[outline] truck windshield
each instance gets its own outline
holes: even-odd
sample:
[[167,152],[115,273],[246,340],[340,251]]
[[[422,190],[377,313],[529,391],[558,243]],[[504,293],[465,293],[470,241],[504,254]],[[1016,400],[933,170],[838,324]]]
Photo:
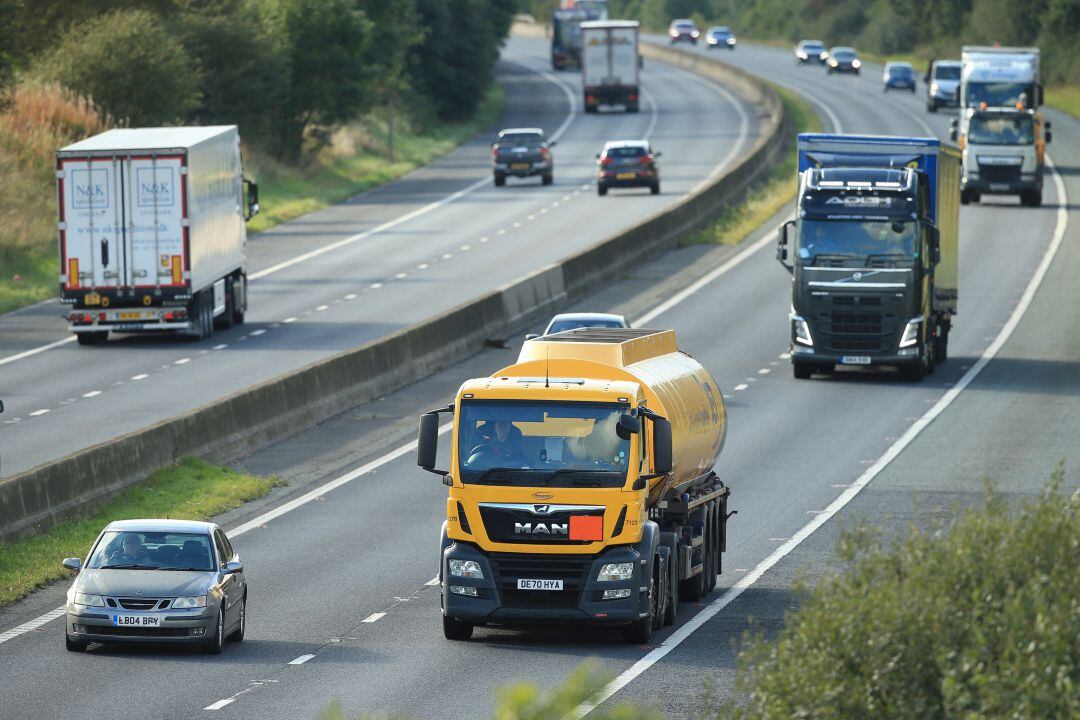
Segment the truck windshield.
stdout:
[[973,116],[970,120],[967,136],[968,144],[987,145],[1027,145],[1034,143],[1034,123],[1030,116],[1015,116],[987,117]]
[[462,483],[470,484],[565,487],[621,487],[625,481],[629,462],[630,442],[617,437],[616,428],[620,416],[630,411],[627,405],[592,403],[499,401],[462,402],[459,412],[459,435],[458,450]]
[[916,223],[910,220],[831,220],[802,220],[798,252],[799,257],[806,265],[813,265],[819,257],[866,259],[873,255],[913,257],[916,249],[917,229]]
[[935,66],[934,73],[934,80],[960,80],[961,76],[961,70],[960,66],[951,65],[949,66]]
[[979,107],[983,102],[988,107],[1015,107],[1018,102],[1022,102],[1025,107],[1030,107],[1033,98],[1031,84],[1027,83],[1003,82],[969,83],[966,90],[964,107]]

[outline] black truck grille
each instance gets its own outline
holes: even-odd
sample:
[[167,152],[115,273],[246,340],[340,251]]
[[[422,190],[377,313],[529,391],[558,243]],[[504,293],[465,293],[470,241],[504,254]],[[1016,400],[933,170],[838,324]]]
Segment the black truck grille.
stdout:
[[[818,317],[818,327],[825,350],[832,353],[850,353],[869,354],[886,352],[890,347],[896,324],[895,316],[876,312],[835,311],[830,313],[821,313]],[[837,305],[846,305],[846,302],[838,302]],[[860,298],[860,303],[866,298]],[[853,299],[851,305],[855,304]]]
[[[578,607],[581,594],[588,579],[587,575],[592,565],[593,556],[569,555],[506,554],[500,553],[489,556],[494,576],[494,581],[500,592],[502,605],[509,608],[529,608],[570,609]],[[563,591],[517,590],[517,579],[562,579]]]
[[553,544],[576,545],[587,544],[595,540],[570,540],[570,530],[571,516],[603,516],[605,507],[599,506],[587,510],[557,511],[539,515],[522,508],[491,507],[480,504],[480,514],[488,537],[494,541],[533,544]]
[[983,165],[979,164],[980,176],[983,181],[993,183],[1007,183],[1019,180],[1020,172],[1020,166]]

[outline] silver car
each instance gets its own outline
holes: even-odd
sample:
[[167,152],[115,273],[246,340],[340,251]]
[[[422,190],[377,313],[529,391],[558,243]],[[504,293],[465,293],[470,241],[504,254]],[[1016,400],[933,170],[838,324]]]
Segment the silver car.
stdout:
[[526,340],[535,339],[544,335],[549,335],[569,330],[585,328],[629,328],[629,324],[624,316],[614,314],[591,312],[583,313],[562,313],[554,316],[542,334],[526,334]]
[[174,520],[120,520],[109,524],[96,539],[84,565],[79,558],[64,559],[63,566],[78,573],[67,595],[65,639],[68,651],[81,652],[92,642],[160,642],[200,644],[209,653],[220,653],[226,639],[242,641],[246,630],[247,585],[239,558],[224,532],[214,523]]

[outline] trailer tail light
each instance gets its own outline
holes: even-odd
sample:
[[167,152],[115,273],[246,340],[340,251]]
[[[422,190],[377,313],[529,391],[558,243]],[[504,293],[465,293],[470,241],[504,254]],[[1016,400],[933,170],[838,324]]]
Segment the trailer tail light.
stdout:
[[79,277],[79,264],[77,258],[70,258],[68,261],[68,287],[72,288],[76,288],[80,286]]
[[164,315],[164,319],[167,321],[182,320],[186,319],[187,315],[186,309],[178,309],[176,310],[167,311]]
[[102,312],[98,314],[98,318],[99,322],[105,322],[106,320],[106,313]]
[[171,258],[171,264],[172,282],[175,286],[181,284],[182,280],[182,258],[178,255],[173,255]]

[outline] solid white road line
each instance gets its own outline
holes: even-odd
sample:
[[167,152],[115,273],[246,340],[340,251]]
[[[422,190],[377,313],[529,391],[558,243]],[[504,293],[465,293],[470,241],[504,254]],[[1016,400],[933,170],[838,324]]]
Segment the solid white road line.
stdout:
[[33,356],[46,351],[76,341],[76,335],[71,335],[60,340],[35,348],[0,359],[0,366]]
[[577,719],[582,718],[672,651],[688,637],[736,599],[748,588],[853,500],[872,481],[943,412],[947,409],[998,353],[1011,336],[1028,309],[1064,239],[1068,227],[1067,196],[1064,183],[1048,155],[1047,166],[1051,170],[1058,200],[1056,228],[1051,242],[1008,321],[990,345],[954,387],[949,390],[923,415],[911,425],[903,435],[828,506],[725,592],[641,659],[606,686],[595,696],[572,711],[567,717]]

